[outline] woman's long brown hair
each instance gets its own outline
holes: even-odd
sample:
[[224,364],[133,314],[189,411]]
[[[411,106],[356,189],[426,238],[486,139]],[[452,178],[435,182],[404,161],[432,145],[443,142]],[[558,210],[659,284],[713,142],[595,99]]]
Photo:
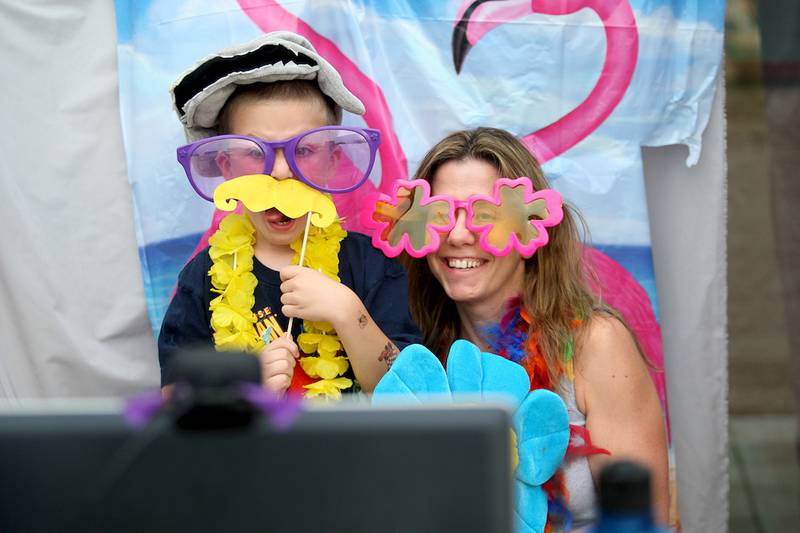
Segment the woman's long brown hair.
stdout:
[[[563,366],[563,357],[568,344],[578,337],[598,303],[588,287],[589,276],[593,275],[585,266],[582,259],[581,238],[576,220],[582,222],[576,211],[565,203],[563,221],[558,225],[548,229],[550,243],[538,249],[533,256],[525,261],[524,281],[520,291],[522,305],[531,318],[531,333],[536,332],[540,350],[546,362],[552,383],[559,383],[557,373]],[[501,176],[509,178],[529,177],[535,190],[549,188],[548,184],[536,159],[518,139],[506,131],[493,128],[479,128],[451,134],[435,145],[423,159],[414,177],[432,182],[437,170],[446,162],[472,159],[485,162],[497,168]],[[404,254],[402,260],[408,272],[409,284],[409,305],[413,317],[423,331],[425,345],[429,347],[443,360],[449,347],[461,334],[461,324],[455,305],[432,274],[426,261],[412,258]]]

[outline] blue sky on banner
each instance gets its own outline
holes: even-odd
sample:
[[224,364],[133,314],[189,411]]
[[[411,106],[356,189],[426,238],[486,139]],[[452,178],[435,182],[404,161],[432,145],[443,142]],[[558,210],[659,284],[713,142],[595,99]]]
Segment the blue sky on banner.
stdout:
[[[490,31],[471,51],[459,76],[454,73],[450,49],[452,22],[461,2],[352,1],[315,0],[311,2],[285,2],[284,7],[311,25],[318,33],[332,38],[343,52],[356,61],[368,75],[379,81],[392,111],[397,134],[405,150],[411,173],[426,149],[447,131],[481,125],[496,125],[522,136],[550,124],[582,101],[595,85],[604,60],[605,36],[595,13],[588,10],[560,17],[533,15]],[[724,1],[631,1],[639,31],[640,46],[636,72],[624,98],[605,122],[581,143],[544,165],[548,175],[559,190],[586,214],[595,243],[650,245],[639,147],[681,143],[689,145],[688,163],[699,157],[700,136],[707,122],[721,57]],[[131,179],[134,188],[140,245],[206,230],[211,206],[192,194],[174,157],[174,148],[185,141],[167,94],[168,85],[198,58],[231,44],[258,36],[261,32],[233,0],[117,0],[122,117]],[[360,119],[349,116],[348,123],[358,124]]]
[[[663,7],[669,7],[675,19],[680,20],[706,22],[721,32],[723,28],[723,21],[720,14],[721,1],[687,0],[633,0],[629,3],[637,13],[643,15],[649,15]],[[378,14],[385,17],[400,17],[415,16],[421,18],[430,18],[446,16],[452,13],[453,2],[414,2],[414,8],[410,8],[410,2],[403,2],[396,0],[388,0],[360,1],[356,0],[355,4],[367,4]],[[151,4],[159,0],[134,0],[132,7],[130,0],[116,0],[118,23],[123,31],[118,36],[119,43],[130,41],[132,24],[139,24],[139,17],[146,17]],[[126,9],[120,11],[121,6]]]

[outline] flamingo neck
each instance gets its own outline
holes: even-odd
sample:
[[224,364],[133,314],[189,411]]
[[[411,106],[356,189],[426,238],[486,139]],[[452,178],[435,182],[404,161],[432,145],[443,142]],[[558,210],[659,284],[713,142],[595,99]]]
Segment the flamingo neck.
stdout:
[[622,99],[632,79],[638,55],[638,32],[634,15],[628,0],[533,0],[531,7],[535,13],[547,15],[568,15],[586,7],[596,12],[603,24],[607,42],[605,60],[597,83],[585,100],[561,119],[523,138],[523,142],[536,154],[541,164],[568,150],[590,134],[605,121]]

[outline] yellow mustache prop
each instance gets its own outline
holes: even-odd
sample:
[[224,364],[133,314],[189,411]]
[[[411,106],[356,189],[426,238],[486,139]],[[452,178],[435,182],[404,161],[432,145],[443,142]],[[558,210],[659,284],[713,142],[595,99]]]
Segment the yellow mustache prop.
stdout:
[[224,211],[234,211],[237,201],[241,201],[248,210],[256,212],[263,211],[274,207],[289,218],[299,218],[307,213],[311,213],[310,223],[320,228],[325,228],[333,222],[337,215],[333,201],[323,193],[295,179],[278,180],[269,175],[254,174],[241,176],[224,182],[214,190],[214,203],[217,208]]

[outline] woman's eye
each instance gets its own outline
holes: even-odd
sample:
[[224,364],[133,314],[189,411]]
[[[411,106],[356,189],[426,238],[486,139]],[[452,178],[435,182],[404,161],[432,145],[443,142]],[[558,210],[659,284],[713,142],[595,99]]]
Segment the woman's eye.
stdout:
[[483,211],[479,211],[475,213],[474,218],[476,222],[484,223],[488,223],[493,221],[496,219],[496,215],[494,211],[485,210]]

